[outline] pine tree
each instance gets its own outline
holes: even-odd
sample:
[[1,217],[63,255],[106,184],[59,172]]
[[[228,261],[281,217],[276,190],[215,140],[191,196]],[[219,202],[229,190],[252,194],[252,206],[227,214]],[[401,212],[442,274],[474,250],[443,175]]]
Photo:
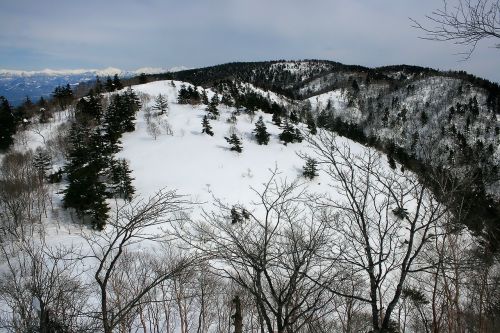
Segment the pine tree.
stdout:
[[52,160],[49,154],[44,150],[38,147],[33,158],[33,165],[37,171],[40,179],[44,179],[47,175],[47,171],[51,168],[52,164]]
[[208,105],[209,103],[208,97],[205,89],[203,89],[201,96],[201,100],[203,104]]
[[116,90],[114,86],[113,81],[110,76],[107,76],[105,84],[105,88],[107,92],[112,92]]
[[57,101],[61,109],[61,110],[67,107],[71,102],[73,98],[73,92],[69,84],[68,83],[65,87],[63,86],[59,86],[54,89],[53,94],[54,99]]
[[242,152],[242,149],[241,142],[237,135],[233,133],[230,137],[224,137],[227,142],[231,145],[230,150],[233,151],[240,153]]
[[218,108],[219,102],[219,100],[217,94],[215,94],[212,98],[209,104],[206,109],[209,115],[209,118],[214,120],[218,118],[219,114]]
[[10,147],[13,142],[13,136],[16,131],[16,123],[15,118],[13,114],[12,109],[7,99],[0,95],[0,151],[6,151]]
[[221,103],[229,107],[233,106],[233,102],[232,98],[230,94],[226,92],[225,92],[222,94]]
[[114,90],[119,90],[123,89],[123,86],[118,76],[118,74],[115,74],[113,78],[113,84]]
[[290,114],[289,118],[290,120],[293,124],[297,124],[299,120],[298,116],[297,115],[294,111],[291,111]]
[[76,106],[76,113],[77,117],[82,117],[92,119],[99,121],[102,116],[102,108],[100,98],[100,96],[95,94],[91,94],[87,96],[80,99]]
[[185,86],[186,85],[181,85],[180,90],[179,88],[178,99],[178,104],[187,104],[188,102],[188,92]]
[[120,197],[128,201],[131,201],[135,192],[135,189],[132,183],[131,171],[129,167],[128,162],[124,159],[116,160],[112,160],[110,168],[110,179],[113,186],[113,195]]
[[262,117],[261,115],[256,123],[256,124],[255,128],[253,132],[255,135],[258,144],[261,145],[267,145],[269,141],[270,135],[267,131],[267,129]]
[[208,119],[207,115],[204,115],[202,122],[202,128],[203,126],[202,133],[205,133],[213,137],[214,133]]
[[275,111],[276,112],[273,112],[272,118],[272,122],[277,126],[281,126],[281,117],[279,112]]
[[153,107],[153,109],[159,111],[160,116],[161,115],[165,114],[168,110],[169,106],[167,100],[165,96],[161,94],[159,94],[155,99],[155,104]]
[[94,90],[97,95],[101,94],[104,90],[102,83],[99,77],[100,76],[96,76],[96,80],[94,86]]
[[310,179],[311,180],[317,176],[318,176],[318,172],[317,167],[318,162],[314,159],[309,157],[306,159],[306,163],[303,168],[303,176]]
[[66,208],[70,207],[74,208],[80,218],[89,217],[92,225],[95,229],[102,230],[108,216],[109,208],[106,202],[107,194],[106,187],[101,180],[105,169],[108,164],[106,155],[103,148],[103,142],[97,130],[82,126],[76,123],[71,128],[69,139],[71,147],[68,156],[68,161],[64,168],[67,175],[68,183],[67,188],[63,191],[64,195],[63,201]]
[[317,134],[317,130],[316,123],[313,116],[311,112],[308,112],[306,116],[307,117],[306,121],[309,132],[311,135],[315,135]]
[[286,122],[284,126],[283,127],[283,131],[279,135],[279,139],[286,145],[288,143],[301,142],[303,138],[298,128],[296,128],[291,124],[287,122]]

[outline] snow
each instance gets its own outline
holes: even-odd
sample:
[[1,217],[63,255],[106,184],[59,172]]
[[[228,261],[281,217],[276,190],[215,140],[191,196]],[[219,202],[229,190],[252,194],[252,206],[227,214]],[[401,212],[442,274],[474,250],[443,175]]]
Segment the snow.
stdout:
[[[160,93],[166,96],[170,104],[168,121],[173,131],[173,136],[163,135],[154,140],[147,132],[146,123],[142,111],[137,114],[136,132],[125,134],[122,139],[123,149],[118,156],[129,160],[133,171],[134,183],[139,193],[149,197],[163,187],[176,188],[184,194],[191,194],[196,201],[209,203],[215,197],[231,203],[247,203],[255,198],[250,188],[256,187],[267,181],[275,167],[280,173],[280,177],[293,180],[298,177],[307,182],[301,175],[304,162],[296,153],[300,152],[307,153],[309,150],[307,142],[284,145],[277,140],[281,130],[271,122],[271,115],[257,112],[253,120],[246,114],[241,114],[234,128],[243,141],[243,152],[239,154],[230,150],[224,136],[229,136],[233,125],[225,121],[235,109],[222,106],[219,120],[211,120],[214,133],[213,137],[201,133],[201,118],[206,114],[204,105],[194,106],[176,104],[177,92],[182,83],[174,82],[176,87],[171,86],[171,81],[159,81],[133,87],[136,92],[152,95],[150,106],[154,105],[154,96]],[[269,145],[257,145],[252,133],[259,116],[263,117],[271,138]],[[320,176],[307,184],[313,192],[328,190]],[[345,139],[339,140],[347,142],[359,151],[363,149],[361,145]],[[214,93],[209,91],[208,96]]]

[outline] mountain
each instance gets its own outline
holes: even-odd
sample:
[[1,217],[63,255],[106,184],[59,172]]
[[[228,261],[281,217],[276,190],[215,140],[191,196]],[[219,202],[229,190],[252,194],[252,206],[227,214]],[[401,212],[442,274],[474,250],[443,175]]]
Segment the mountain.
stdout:
[[[7,328],[21,327],[18,331],[51,330],[112,332],[115,327],[129,331],[141,326],[143,331],[274,331],[275,323],[285,323],[281,332],[430,331],[430,321],[439,329],[456,324],[470,331],[499,331],[499,254],[488,247],[488,232],[498,231],[493,224],[476,227],[477,235],[460,222],[470,222],[473,208],[479,220],[498,219],[496,190],[499,188],[490,178],[498,161],[497,85],[462,74],[401,66],[395,68],[370,69],[320,61],[233,64],[176,73],[150,74],[135,81],[145,82],[111,92],[95,92],[63,104],[49,100],[46,108],[34,107],[18,128],[10,151],[0,153],[0,322]],[[453,198],[460,198],[457,187],[469,195],[464,200],[468,221],[454,214]],[[260,142],[255,134],[265,125],[268,142]],[[14,109],[15,116],[27,107]],[[377,328],[382,317],[384,329]],[[242,150],[233,149],[238,141]]]
[[165,73],[165,72],[186,69],[185,67],[176,67],[168,69],[160,68],[146,67],[131,71],[123,70],[116,68],[110,67],[102,70],[94,69],[84,69],[56,70],[48,69],[37,71],[27,71],[0,69],[0,96],[6,97],[12,105],[16,106],[22,103],[28,97],[35,102],[42,96],[48,98],[56,86],[69,84],[75,86],[82,82],[88,82],[94,80],[96,76],[104,77],[118,75],[123,78],[134,76],[138,75],[142,73],[148,74]]
[[[369,68],[319,60],[280,61],[245,63],[232,63],[159,75],[158,78],[175,79],[213,88],[230,95],[245,105],[262,109],[269,113],[281,113],[287,116],[293,111],[304,119],[308,113],[312,114],[319,126],[329,129],[361,143],[380,149],[429,182],[438,177],[448,179],[448,190],[454,187],[457,194],[457,210],[463,210],[470,219],[468,223],[481,230],[485,222],[495,229],[500,228],[500,85],[462,72],[440,71],[428,68],[404,65]],[[260,100],[253,97],[249,99],[240,94],[242,83],[248,83],[259,89]],[[269,92],[282,96],[279,108],[269,98]]]

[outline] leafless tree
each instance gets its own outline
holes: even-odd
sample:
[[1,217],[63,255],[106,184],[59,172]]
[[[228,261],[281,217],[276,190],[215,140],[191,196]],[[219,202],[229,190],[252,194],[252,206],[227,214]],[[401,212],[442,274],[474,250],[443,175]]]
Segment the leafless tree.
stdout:
[[0,243],[0,256],[4,262],[4,268],[0,280],[0,300],[2,311],[0,315],[0,327],[5,329],[9,332],[45,332],[64,331],[68,332],[94,330],[93,322],[87,316],[89,291],[86,285],[79,279],[82,272],[76,259],[77,251],[71,247],[52,247],[46,244],[43,234],[40,238],[36,237],[15,242],[6,242]]
[[[479,41],[491,38],[500,39],[500,4],[499,0],[461,0],[449,1],[443,0],[443,7],[426,16],[429,26],[420,23],[413,19],[414,26],[422,31],[426,34],[421,38],[438,41],[451,41],[456,44],[465,46],[469,48],[464,54],[468,59],[474,51]],[[495,47],[500,49],[500,44],[496,44]]]
[[427,264],[424,259],[432,239],[439,235],[433,234],[434,226],[438,225],[447,208],[434,197],[433,193],[412,174],[391,170],[382,161],[378,152],[366,149],[360,154],[355,154],[347,144],[340,144],[333,133],[321,130],[315,137],[308,140],[315,152],[320,165],[330,180],[330,185],[335,195],[331,198],[322,198],[319,202],[331,215],[331,226],[333,235],[332,252],[338,262],[345,267],[346,277],[361,278],[369,283],[362,295],[344,295],[369,304],[371,312],[373,331],[387,331],[392,324],[391,317],[400,299],[409,276],[427,268]]
[[260,332],[297,332],[307,325],[320,319],[328,313],[327,306],[332,296],[324,286],[330,286],[335,278],[331,264],[324,260],[328,245],[327,229],[314,208],[310,206],[303,187],[297,183],[279,179],[275,170],[270,179],[264,184],[261,191],[253,190],[258,200],[252,203],[254,209],[251,211],[239,205],[231,206],[217,200],[216,211],[206,212],[202,221],[196,221],[189,227],[179,232],[182,238],[205,255],[215,273],[234,282],[251,295],[259,317]]
[[[185,211],[189,203],[186,199],[175,192],[162,190],[147,200],[135,200],[117,208],[115,214],[108,222],[106,229],[100,233],[93,232],[85,236],[91,251],[89,258],[94,259],[97,263],[94,273],[94,278],[99,288],[100,294],[100,319],[102,323],[102,330],[106,333],[111,332],[141,306],[144,297],[157,286],[166,280],[174,278],[190,265],[190,260],[187,256],[180,254],[176,256],[172,255],[166,257],[158,256],[138,256],[134,248],[140,242],[142,246],[146,246],[152,251],[161,253],[159,244],[168,248],[168,238],[160,228],[185,219]],[[137,282],[129,285],[126,293],[117,294],[113,292],[113,285],[123,272],[121,268],[128,265],[138,274],[132,277]],[[137,255],[135,259],[130,259]]]
[[48,200],[48,192],[43,180],[39,177],[38,172],[34,166],[31,152],[23,153],[14,151],[5,155],[0,165],[0,240],[8,234],[17,238],[24,237],[28,231],[34,231],[29,227],[39,222],[46,212]]

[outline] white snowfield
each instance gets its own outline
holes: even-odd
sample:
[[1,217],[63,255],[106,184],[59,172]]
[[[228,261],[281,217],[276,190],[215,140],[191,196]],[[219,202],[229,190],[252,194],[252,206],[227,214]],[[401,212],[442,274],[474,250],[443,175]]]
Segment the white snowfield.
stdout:
[[[257,112],[253,118],[243,113],[238,116],[236,125],[226,121],[236,109],[219,106],[220,116],[218,120],[210,120],[214,136],[202,133],[202,118],[206,114],[205,105],[194,106],[177,104],[177,92],[182,83],[174,81],[175,87],[168,81],[160,81],[133,87],[136,92],[151,95],[150,106],[154,105],[154,97],[160,93],[167,96],[169,103],[169,110],[167,118],[174,135],[160,135],[155,141],[148,133],[142,110],[138,113],[135,132],[125,134],[122,139],[123,149],[118,155],[129,160],[138,194],[147,196],[164,187],[179,189],[181,193],[192,195],[198,201],[206,202],[211,201],[212,195],[229,203],[245,203],[255,198],[249,187],[257,188],[271,177],[271,170],[277,169],[281,173],[280,177],[286,178],[291,181],[299,177],[306,181],[301,175],[304,162],[296,153],[301,151],[307,154],[308,148],[306,142],[283,145],[277,138],[281,130],[271,122],[271,115]],[[271,137],[268,145],[258,145],[252,133],[259,116],[263,116],[266,125]],[[233,152],[224,138],[229,135],[234,130],[242,140],[243,153]],[[323,178],[319,177],[308,183],[311,190],[315,191],[328,189],[320,184]],[[356,150],[362,150],[362,145],[349,141]],[[210,99],[214,92],[207,92]]]

